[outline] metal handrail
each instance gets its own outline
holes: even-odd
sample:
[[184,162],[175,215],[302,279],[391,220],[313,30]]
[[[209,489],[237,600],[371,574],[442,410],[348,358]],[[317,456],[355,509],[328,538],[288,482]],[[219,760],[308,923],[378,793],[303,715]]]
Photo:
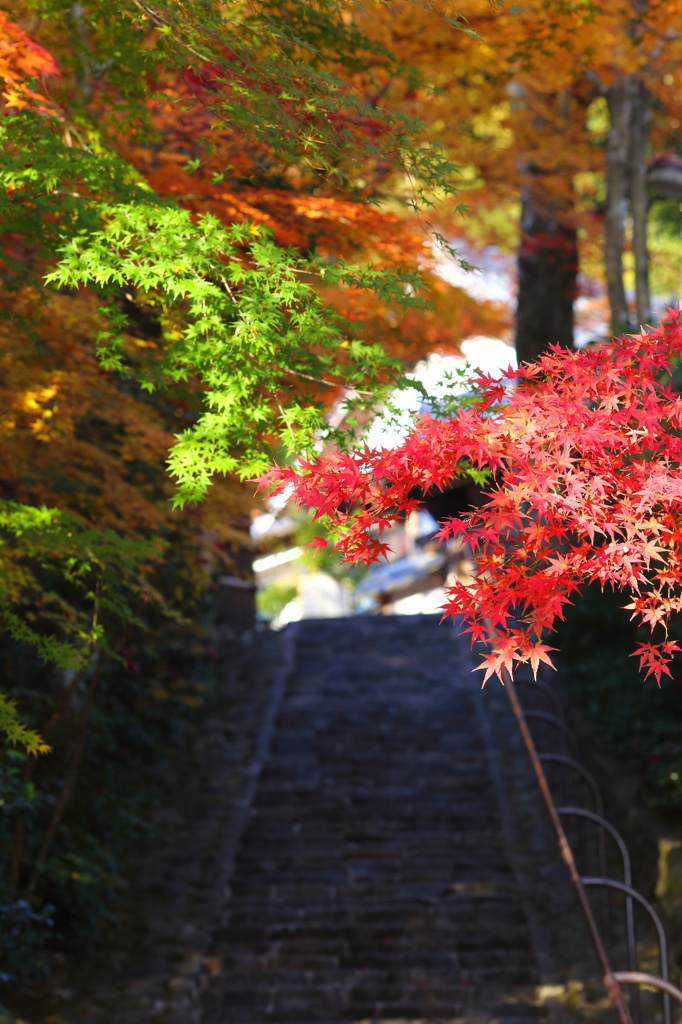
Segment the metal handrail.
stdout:
[[[558,807],[556,812],[560,815],[570,815],[584,818],[592,821],[611,836],[621,853],[624,879],[624,884],[630,888],[632,883],[630,858],[626,845],[617,830],[603,817],[585,809],[572,807]],[[634,920],[634,910],[632,898],[626,894],[626,929],[628,964],[629,970],[635,970],[637,966],[636,944]],[[637,999],[633,1007],[635,1020],[639,1021],[640,1014]]]
[[557,693],[551,686],[539,679],[525,678],[517,678],[516,681],[517,688],[519,684],[531,686],[538,690],[547,696],[554,709],[554,714],[563,721],[565,718],[565,710],[561,701]]
[[[561,822],[561,814],[579,816],[592,821],[600,826],[598,835],[603,838],[604,832],[608,832],[618,846],[623,863],[624,883],[602,878],[598,883],[624,891],[626,901],[626,917],[628,924],[628,947],[632,936],[633,963],[635,959],[633,897],[649,910],[658,929],[661,921],[645,899],[632,888],[629,853],[620,835],[603,816],[601,796],[593,779],[588,783],[593,795],[598,794],[597,812],[575,807],[556,807],[543,767],[542,758],[575,767],[580,762],[558,755],[539,755],[526,718],[549,721],[563,733],[572,751],[577,755],[577,744],[574,736],[560,717],[545,712],[531,711],[524,713],[511,674],[503,667],[501,677],[526,748],[541,792],[557,836],[560,854],[567,867],[578,898],[601,969],[603,983],[620,1024],[632,1024],[624,1002],[621,984],[647,985],[668,994],[682,1004],[682,991],[667,980],[667,946],[663,931],[663,944],[660,946],[662,927],[658,934],[662,965],[665,952],[664,978],[634,970],[616,972],[612,970],[607,952],[586,894],[585,884],[596,884],[596,879],[586,878],[584,883],[577,870],[574,857]],[[664,997],[664,1024],[670,1024],[669,1001]],[[632,1008],[635,1019],[639,1020],[639,1000],[633,996]],[[576,770],[585,778],[589,775],[581,766]]]
[[603,829],[612,837],[618,848],[621,854],[623,869],[623,879],[626,885],[630,886],[632,883],[631,872],[631,865],[627,846],[618,832],[605,818],[598,814],[583,808],[568,806],[561,806],[556,808],[559,815],[571,815],[585,818],[592,821]]
[[505,667],[502,671],[502,679],[534,770],[537,780],[558,839],[560,853],[568,869],[586,921],[591,939],[598,959],[605,988],[609,998],[616,1012],[619,1024],[630,1024],[622,993],[610,965],[608,956],[583,885],[576,867],[572,851],[565,834],[544,773],[530,730],[519,701],[517,692],[510,674]]
[[535,720],[547,722],[555,726],[563,735],[573,754],[577,756],[577,744],[575,738],[563,719],[548,712],[530,710],[524,713],[526,720]]
[[672,997],[682,1004],[682,991],[669,981],[646,972],[632,971],[614,972],[614,977],[619,983],[634,984],[640,984],[644,986],[648,986],[661,991]]
[[[564,755],[552,753],[540,753],[539,760],[544,764],[556,764],[572,770],[579,775],[589,790],[593,799],[595,812],[603,818],[604,810],[601,792],[592,774],[579,762]],[[606,844],[604,830],[600,828],[597,835],[597,852],[600,876],[605,876],[607,872]],[[607,936],[610,932],[610,915],[608,895],[605,891],[602,895],[602,922]]]
[[581,776],[586,783],[592,795],[595,805],[595,812],[602,818],[604,814],[603,800],[598,786],[592,774],[579,762],[574,759],[561,754],[551,753],[539,753],[539,760],[543,763],[555,763],[572,769]]
[[[654,924],[659,939],[659,957],[661,965],[661,980],[668,982],[668,957],[666,936],[659,916],[649,902],[636,890],[631,886],[612,879],[592,877],[582,877],[582,883],[586,886],[603,886],[623,892],[626,896],[635,900],[648,912]],[[669,994],[663,994],[664,1018],[665,1024],[670,1024],[670,1003]]]

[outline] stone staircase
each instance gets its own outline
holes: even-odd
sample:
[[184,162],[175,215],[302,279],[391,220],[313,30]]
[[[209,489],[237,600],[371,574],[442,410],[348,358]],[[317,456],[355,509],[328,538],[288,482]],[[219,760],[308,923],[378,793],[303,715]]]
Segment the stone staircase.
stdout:
[[474,705],[477,687],[460,640],[434,616],[310,620],[299,624],[292,672],[281,702],[270,745],[238,847],[225,912],[207,956],[211,979],[203,998],[203,1024],[294,1024],[482,1022],[529,1024],[547,1019],[535,989],[538,979],[530,932],[500,824],[498,802]]

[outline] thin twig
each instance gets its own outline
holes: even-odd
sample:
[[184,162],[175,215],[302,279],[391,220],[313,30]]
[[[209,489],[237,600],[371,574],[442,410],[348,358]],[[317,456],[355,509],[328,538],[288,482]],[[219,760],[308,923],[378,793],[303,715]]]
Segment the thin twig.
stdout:
[[[329,387],[337,388],[344,387],[343,383],[339,381],[335,381],[317,377],[300,371],[289,368],[284,368],[286,373],[319,383]],[[369,391],[365,391],[357,388],[353,388],[354,394],[364,397],[372,397],[373,393]]]

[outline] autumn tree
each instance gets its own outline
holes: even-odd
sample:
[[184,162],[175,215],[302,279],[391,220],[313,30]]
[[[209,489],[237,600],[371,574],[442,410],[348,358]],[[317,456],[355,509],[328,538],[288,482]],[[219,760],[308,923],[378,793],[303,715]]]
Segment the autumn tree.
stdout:
[[510,203],[521,201],[520,223],[511,228],[517,243],[519,276],[516,341],[520,359],[531,358],[553,340],[570,346],[573,338],[573,302],[577,273],[576,224],[571,182],[579,160],[571,84],[563,60],[538,70],[535,61],[546,42],[540,27],[543,3],[526,6],[521,17],[503,7],[470,1],[460,6],[470,31],[451,38],[436,21],[426,27],[422,12],[406,3],[400,7],[400,17],[386,20],[384,39],[422,69],[432,91],[403,101],[408,110],[423,104],[431,129],[463,166],[465,195],[472,215],[462,224],[440,212],[452,233],[471,234],[480,242],[498,240],[485,226],[489,211],[509,209]]
[[[591,274],[606,277],[613,330],[625,326],[624,251],[631,245],[637,268],[635,279],[640,323],[647,318],[646,165],[652,150],[674,144],[673,127],[677,114],[680,24],[678,7],[663,2],[594,4],[581,0],[559,5],[541,0],[524,5],[522,12],[468,0],[459,7],[472,33],[449,37],[435,21],[426,25],[422,11],[408,4],[398,6],[399,15],[386,20],[381,38],[422,69],[432,91],[413,92],[395,100],[409,110],[421,106],[434,133],[463,167],[463,196],[471,211],[465,222],[449,221],[446,232],[467,235],[480,245],[499,243],[517,250],[519,280],[516,338],[520,359],[531,359],[555,341],[570,347],[573,335],[573,301],[578,289],[578,253]],[[632,241],[628,241],[629,212],[632,220]]]
[[[647,165],[651,156],[650,141],[660,144],[665,138],[670,108],[670,86],[675,82],[679,65],[680,13],[675,5],[649,0],[625,0],[619,3],[599,6],[577,2],[556,13],[551,5],[539,5],[535,56],[526,58],[531,73],[550,81],[558,66],[562,67],[555,122],[558,137],[566,131],[567,138],[582,137],[584,143],[576,148],[576,156],[566,166],[564,192],[570,195],[586,171],[599,171],[603,184],[603,257],[612,331],[627,329],[633,321],[626,300],[624,278],[624,255],[626,247],[632,252],[636,323],[647,324],[651,317],[647,231],[649,200]],[[604,143],[585,164],[579,154],[585,154],[590,110],[602,102],[608,115]],[[574,226],[581,227],[581,216],[573,216]],[[562,152],[559,137],[556,151]],[[547,66],[548,57],[555,66]]]
[[[40,4],[3,13],[2,223],[5,242],[5,308],[19,331],[48,336],[57,309],[89,339],[94,388],[98,373],[124,375],[129,425],[145,408],[144,394],[187,392],[173,403],[179,432],[162,416],[154,443],[170,448],[169,468],[177,483],[176,504],[205,497],[214,474],[251,475],[264,465],[272,442],[296,452],[327,431],[324,410],[342,389],[352,410],[381,402],[401,368],[364,329],[363,322],[425,307],[417,267],[430,253],[425,233],[378,207],[378,182],[410,175],[409,200],[417,207],[453,190],[453,166],[433,147],[422,144],[418,122],[385,110],[352,82],[356,70],[373,65],[377,79],[399,72],[390,53],[344,17],[344,4],[211,8],[202,5],[148,9],[132,0],[115,4]],[[13,414],[5,421],[11,465],[20,464],[11,448],[26,431],[46,446],[84,428],[74,411],[77,394],[87,394],[87,375],[70,374],[59,360],[74,357],[65,344],[55,363],[31,364],[8,381],[9,405],[25,411],[24,421]],[[37,500],[84,515],[85,466],[124,450],[104,439],[95,458],[83,447],[70,453],[80,488],[32,487],[5,480],[7,498]],[[136,498],[110,491],[122,530],[151,522],[133,514]],[[91,499],[88,526],[108,527],[112,508]]]

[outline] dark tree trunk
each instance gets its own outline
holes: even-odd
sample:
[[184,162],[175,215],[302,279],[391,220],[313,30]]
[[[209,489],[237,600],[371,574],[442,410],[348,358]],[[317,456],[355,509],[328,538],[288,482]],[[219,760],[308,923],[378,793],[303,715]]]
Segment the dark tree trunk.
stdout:
[[575,101],[568,90],[546,95],[515,91],[514,105],[534,126],[529,136],[527,152],[520,154],[521,240],[517,259],[518,279],[515,343],[518,363],[534,361],[553,344],[573,348],[574,326],[573,308],[576,292],[578,268],[577,236],[573,213],[572,171],[560,155],[556,164],[551,158],[563,129],[568,132],[571,122],[571,108]]
[[521,242],[518,257],[518,290],[515,345],[519,363],[537,359],[553,342],[570,349],[573,345],[573,305],[576,292],[578,265],[577,239],[575,228],[550,210],[545,209],[531,187],[522,195]]
[[605,223],[605,257],[612,332],[619,334],[632,329],[623,282],[623,252],[625,241],[625,221],[629,210],[632,218],[632,243],[635,266],[636,319],[641,326],[647,324],[651,316],[650,304],[647,232],[648,194],[646,155],[651,123],[651,98],[642,80],[632,75],[618,75],[607,92],[610,124],[607,139],[607,168],[606,179],[607,193]]
[[617,335],[629,329],[630,325],[623,280],[623,254],[625,239],[625,223],[628,201],[628,164],[630,153],[630,127],[632,108],[632,76],[618,75],[606,94],[609,112],[609,127],[607,139],[606,203],[605,220],[605,259],[608,297],[610,306],[611,330]]
[[630,181],[630,195],[633,226],[633,246],[635,261],[636,314],[639,325],[644,326],[651,322],[651,307],[649,285],[649,256],[647,238],[647,224],[649,199],[648,192],[646,155],[652,118],[650,96],[643,82],[638,80],[633,87],[631,136]]

